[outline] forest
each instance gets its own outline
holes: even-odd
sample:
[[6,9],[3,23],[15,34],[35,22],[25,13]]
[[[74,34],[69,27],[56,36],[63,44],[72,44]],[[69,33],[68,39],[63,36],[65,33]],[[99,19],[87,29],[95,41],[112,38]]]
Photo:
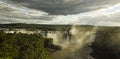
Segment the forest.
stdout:
[[53,43],[53,39],[49,38],[45,38],[40,35],[34,34],[29,35],[27,34],[7,34],[1,31],[0,32],[0,59],[50,59],[49,53],[55,51],[60,50],[62,47],[58,45],[54,45]]

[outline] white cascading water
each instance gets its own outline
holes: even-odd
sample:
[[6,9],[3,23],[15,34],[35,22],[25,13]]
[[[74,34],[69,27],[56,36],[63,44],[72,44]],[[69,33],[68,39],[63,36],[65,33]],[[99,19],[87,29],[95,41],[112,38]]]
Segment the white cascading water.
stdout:
[[90,30],[84,30],[84,28],[77,28],[76,26],[72,26],[72,27],[70,31],[71,35],[72,33],[71,43],[67,37],[67,39],[63,39],[63,37],[64,31],[57,31],[54,33],[48,33],[48,37],[51,38],[53,38],[54,44],[60,45],[64,48],[61,50],[53,53],[54,57],[53,55],[53,59],[57,58],[58,59],[94,59],[89,55],[92,51],[93,50],[89,47],[94,40],[96,31],[97,29],[97,27],[95,27]]

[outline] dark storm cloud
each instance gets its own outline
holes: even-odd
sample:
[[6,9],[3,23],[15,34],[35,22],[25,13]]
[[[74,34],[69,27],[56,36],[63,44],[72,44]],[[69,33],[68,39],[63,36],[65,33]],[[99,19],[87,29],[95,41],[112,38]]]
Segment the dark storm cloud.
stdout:
[[[105,26],[120,26],[120,10],[120,5],[119,0],[114,0],[116,1],[110,0],[104,0],[106,1],[100,0],[48,0],[50,1],[46,0],[0,0],[0,24],[5,23],[20,23],[37,24],[73,24],[84,25],[88,25]],[[74,14],[72,15],[64,15],[66,14]],[[50,14],[57,14],[55,15],[48,15]],[[64,14],[62,15],[57,15],[59,14]],[[47,12],[44,12],[45,11]],[[87,12],[88,11],[90,12]]]
[[76,14],[84,12],[92,11],[102,8],[108,7],[116,3],[119,3],[120,1],[120,0],[9,0],[14,2],[30,8],[41,10],[42,10],[51,14],[64,14],[62,15],[71,14]]

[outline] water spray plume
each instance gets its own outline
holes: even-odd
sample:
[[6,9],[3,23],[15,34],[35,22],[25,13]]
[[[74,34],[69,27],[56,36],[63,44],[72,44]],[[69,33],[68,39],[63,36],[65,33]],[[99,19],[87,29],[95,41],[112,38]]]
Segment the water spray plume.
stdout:
[[[94,27],[90,29],[87,29],[83,27],[82,29],[82,27],[72,26],[69,32],[70,32],[72,37],[71,38],[71,41],[69,41],[70,39],[66,38],[67,39],[63,39],[63,36],[65,31],[58,31],[54,34],[50,34],[49,32],[48,37],[55,39],[54,40],[54,44],[60,45],[64,48],[61,50],[66,50],[66,53],[65,51],[62,57],[64,56],[66,59],[68,56],[69,59],[73,57],[71,57],[72,54],[72,56],[77,58],[77,56],[74,55],[76,55],[76,51],[82,51],[81,55],[80,53],[79,55],[78,59],[79,58],[83,59],[82,54],[85,54],[87,58],[88,55],[89,57],[89,55],[92,51],[89,46],[89,44],[90,46],[93,41],[94,41],[96,30],[97,32],[97,27]],[[84,50],[87,49],[88,49],[88,51]],[[65,54],[67,55],[64,55]]]

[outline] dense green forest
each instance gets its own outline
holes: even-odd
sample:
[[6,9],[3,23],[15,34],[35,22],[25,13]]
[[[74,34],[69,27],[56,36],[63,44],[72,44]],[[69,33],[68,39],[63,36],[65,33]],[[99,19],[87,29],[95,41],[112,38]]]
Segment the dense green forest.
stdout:
[[54,45],[52,41],[54,41],[50,38],[44,38],[40,35],[34,34],[29,35],[27,34],[9,34],[3,33],[1,30],[0,35],[0,59],[50,59],[50,58],[49,54],[51,49],[57,51],[55,50],[59,50],[62,48],[58,45]]
[[49,30],[63,30],[67,29],[71,27],[71,25],[66,25],[68,26],[62,25],[51,25],[37,24],[27,24],[17,23],[13,24],[15,23],[11,24],[0,24],[0,28],[11,28],[9,29],[17,28],[30,29],[34,30],[35,29]]

